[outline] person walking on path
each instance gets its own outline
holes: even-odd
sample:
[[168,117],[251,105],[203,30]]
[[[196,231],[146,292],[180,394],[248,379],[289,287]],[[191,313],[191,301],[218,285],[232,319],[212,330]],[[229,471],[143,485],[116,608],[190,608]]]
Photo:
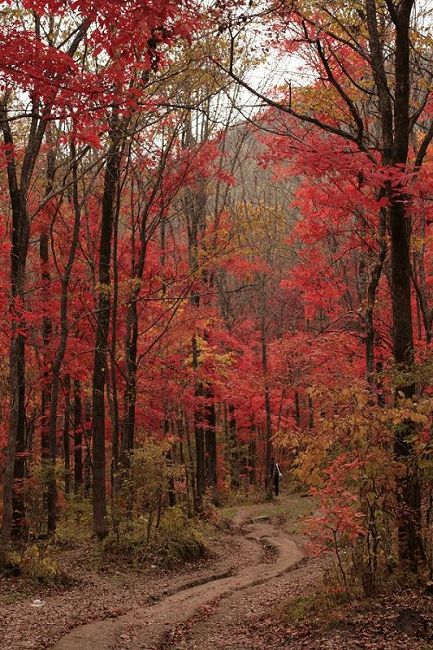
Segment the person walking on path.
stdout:
[[282,476],[278,462],[276,462],[274,458],[272,458],[271,465],[271,478],[273,489],[275,496],[279,496],[280,483]]

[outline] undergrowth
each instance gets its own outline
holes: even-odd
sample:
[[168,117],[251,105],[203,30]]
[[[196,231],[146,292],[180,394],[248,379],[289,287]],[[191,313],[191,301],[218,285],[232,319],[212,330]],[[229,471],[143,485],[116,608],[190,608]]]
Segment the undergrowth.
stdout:
[[61,584],[68,584],[71,580],[69,576],[62,570],[51,545],[31,543],[20,550],[15,549],[5,550],[0,558],[2,572],[6,575],[15,576],[19,576],[33,582],[46,585]]
[[200,518],[190,518],[180,506],[168,508],[162,513],[159,522],[153,526],[150,536],[148,517],[143,514],[129,522],[125,520],[101,542],[95,540],[92,529],[92,510],[90,501],[75,499],[68,504],[58,525],[56,535],[50,539],[29,539],[24,543],[0,551],[0,573],[6,577],[19,577],[30,583],[51,585],[72,583],[75,575],[93,571],[109,571],[123,565],[143,570],[153,564],[161,568],[170,568],[209,557],[211,553],[206,540],[215,539],[221,532],[230,530],[230,521],[211,505],[206,505]]
[[140,518],[120,530],[117,534],[111,533],[102,543],[102,560],[109,558],[129,563],[136,567],[151,563],[170,568],[183,562],[191,562],[208,556],[209,552],[207,547],[199,524],[196,520],[188,519],[181,509],[174,507],[166,510],[162,516],[158,528],[155,529],[151,539],[147,539],[148,523],[145,517]]
[[307,621],[311,624],[315,618],[325,616],[331,612],[334,612],[337,607],[348,604],[350,601],[346,592],[331,590],[323,588],[311,593],[294,598],[280,606],[277,615],[285,624],[300,623]]

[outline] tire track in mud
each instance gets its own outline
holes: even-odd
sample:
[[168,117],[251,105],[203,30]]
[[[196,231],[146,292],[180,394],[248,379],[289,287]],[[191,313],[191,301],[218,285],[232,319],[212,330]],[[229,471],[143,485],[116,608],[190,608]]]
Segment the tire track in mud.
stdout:
[[[244,525],[246,538],[257,546],[257,557],[255,562],[239,569],[234,573],[227,571],[223,573],[210,575],[201,579],[198,584],[190,583],[174,593],[168,594],[153,604],[134,609],[118,618],[93,622],[74,629],[54,645],[53,650],[157,650],[169,636],[170,631],[192,619],[203,608],[244,589],[267,582],[291,570],[304,557],[296,544],[289,535],[279,530],[268,521],[260,518]],[[235,525],[243,524],[248,518],[248,507],[239,510],[234,520]],[[264,549],[272,549],[271,562],[268,553],[264,554]]]

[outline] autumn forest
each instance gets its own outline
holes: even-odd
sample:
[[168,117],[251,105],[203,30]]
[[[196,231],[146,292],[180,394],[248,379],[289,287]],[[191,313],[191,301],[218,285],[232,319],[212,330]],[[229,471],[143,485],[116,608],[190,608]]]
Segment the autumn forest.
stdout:
[[[0,5],[0,551],[0,648],[203,648],[432,648],[433,622],[426,611],[433,588],[433,200],[433,5],[427,0],[4,0]],[[355,603],[393,602],[384,623],[375,605],[353,631],[332,629],[310,619],[337,609],[353,621]],[[239,610],[240,588],[261,604],[254,621]],[[165,631],[143,622],[151,592]],[[196,614],[211,617],[215,638],[208,640]],[[87,645],[73,631],[96,620]],[[14,628],[17,617],[28,626],[28,634]],[[110,634],[100,621],[115,619]],[[282,580],[278,600],[271,587]],[[273,614],[263,610],[267,593]]]

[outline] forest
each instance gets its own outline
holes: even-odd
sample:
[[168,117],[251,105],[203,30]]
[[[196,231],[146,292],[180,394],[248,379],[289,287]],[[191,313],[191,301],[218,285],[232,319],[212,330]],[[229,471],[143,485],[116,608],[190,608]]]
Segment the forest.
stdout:
[[430,0],[2,0],[0,10],[0,649],[78,650],[183,648],[393,649],[433,649],[433,267],[433,5]]

